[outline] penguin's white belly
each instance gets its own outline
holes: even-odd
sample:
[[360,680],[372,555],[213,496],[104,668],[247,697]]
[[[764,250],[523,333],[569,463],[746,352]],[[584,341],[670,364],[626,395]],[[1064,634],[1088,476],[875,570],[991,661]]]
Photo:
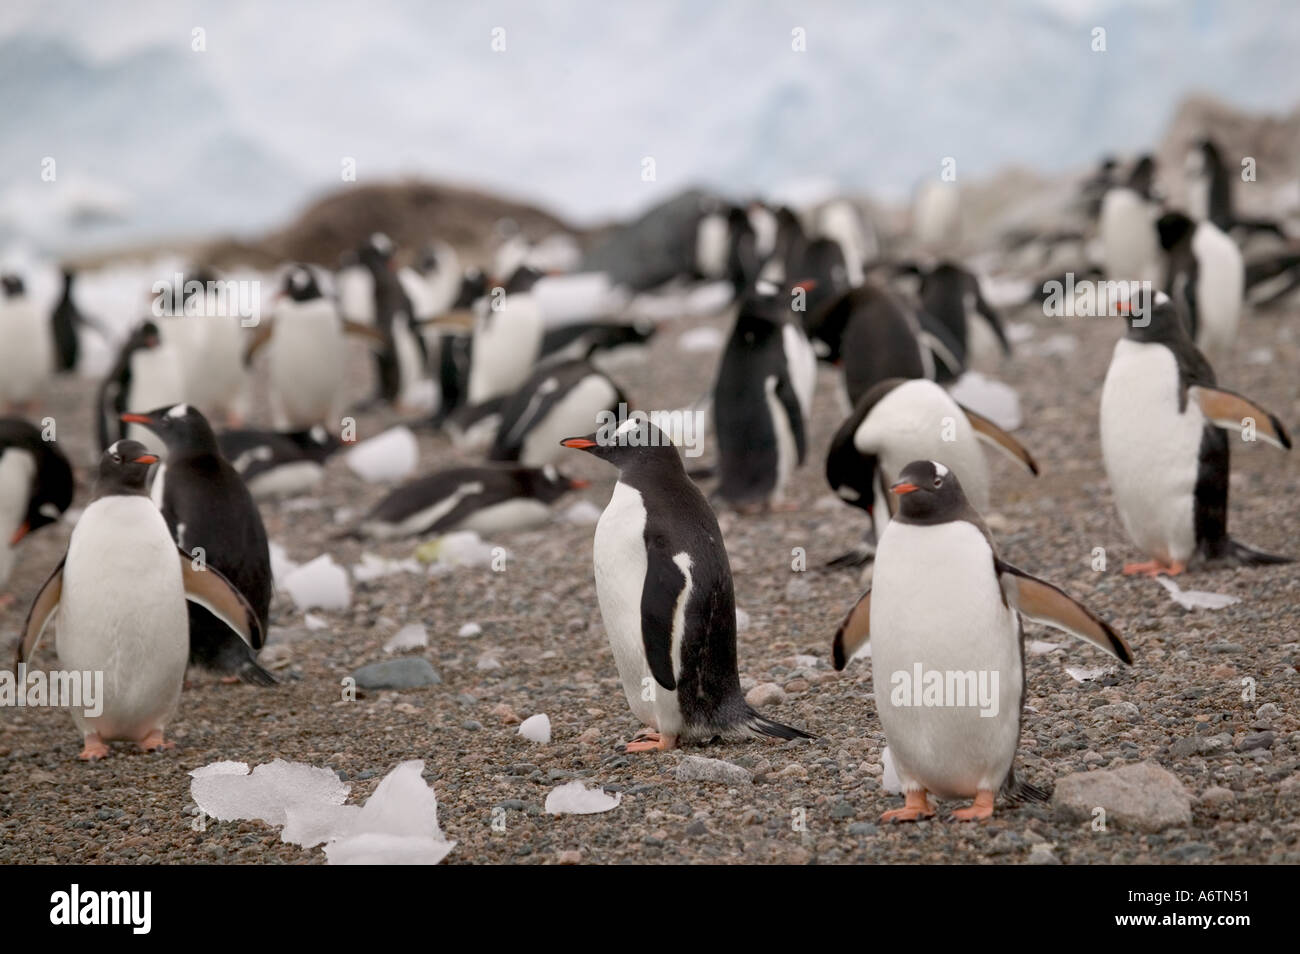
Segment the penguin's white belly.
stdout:
[[811,418],[817,371],[817,359],[810,343],[802,330],[789,323],[782,327],[783,349],[793,388],[796,394],[805,422],[805,430]]
[[12,303],[0,302],[0,334],[4,339],[0,352],[0,407],[8,403],[24,403],[34,398],[43,384],[53,372],[54,360],[54,348],[52,335],[44,317],[30,301],[22,300]]
[[460,528],[473,531],[484,536],[506,532],[512,532],[541,526],[551,519],[551,511],[547,505],[537,500],[524,498],[517,498],[486,507],[476,511],[460,524]]
[[471,351],[471,367],[468,386],[468,399],[471,404],[478,404],[495,397],[511,394],[524,384],[530,374],[540,348],[544,329],[540,312],[532,295],[508,296],[499,311],[487,315],[476,328]]
[[559,442],[568,436],[591,433],[597,429],[597,416],[601,411],[613,408],[617,394],[609,380],[602,375],[588,375],[569,390],[531,430],[524,439],[521,450],[520,462],[525,466],[540,467],[553,461],[562,449]]
[[404,315],[398,315],[394,320],[392,331],[399,375],[399,398],[406,405],[417,406],[427,398],[421,394],[420,383],[425,377],[424,360],[415,336],[408,324]]
[[[907,789],[923,788],[941,797],[973,797],[979,789],[999,789],[1012,765],[1018,740],[1023,679],[1016,613],[1004,606],[988,543],[978,529],[963,520],[926,527],[894,521],[881,537],[875,562],[870,615],[873,678],[877,709],[901,780]],[[939,691],[924,691],[938,680]]]
[[1198,406],[1189,399],[1186,411],[1178,411],[1179,382],[1176,362],[1171,352],[1163,345],[1122,340],[1117,343],[1102,390],[1100,427],[1104,464],[1122,523],[1130,537],[1146,555],[1168,562],[1186,562],[1195,550],[1194,498],[1205,419]]
[[201,318],[205,332],[198,361],[186,379],[186,401],[211,415],[218,411],[235,412],[241,410],[247,381],[243,360],[243,335],[239,317],[209,316]]
[[344,369],[345,343],[337,322],[328,314],[286,314],[277,317],[275,329],[270,342],[269,375],[282,418],[281,427],[298,429],[320,424],[334,427]]
[[1001,344],[985,319],[976,312],[968,311],[966,315],[967,347],[968,366],[986,366],[999,364],[1003,354]]
[[145,496],[107,496],[89,505],[72,534],[63,574],[62,597],[57,618],[56,648],[63,669],[103,672],[103,710],[96,718],[74,709],[73,718],[84,732],[96,731],[105,739],[139,740],[155,729],[162,729],[177,707],[189,651],[188,618],[179,557],[161,514]]
[[1211,223],[1203,222],[1198,226],[1192,242],[1192,248],[1198,262],[1196,290],[1198,327],[1196,343],[1203,352],[1222,353],[1230,349],[1235,341],[1244,294],[1244,267],[1242,255],[1235,242]]
[[32,489],[32,483],[36,473],[36,462],[30,452],[16,447],[0,449],[0,587],[8,581],[15,561],[14,552],[9,541],[24,522]]
[[720,279],[726,274],[729,239],[729,227],[726,217],[716,213],[703,216],[697,228],[695,256],[696,270],[707,279]]
[[647,661],[642,630],[641,604],[648,564],[644,535],[647,515],[640,492],[620,481],[616,484],[610,500],[596,526],[593,552],[596,587],[601,614],[627,700],[633,714],[644,724],[658,731],[676,734],[681,722],[675,691],[667,691],[654,680]]
[[777,396],[776,392],[778,381],[774,375],[769,375],[765,382],[765,400],[776,438],[776,449],[777,455],[775,481],[770,500],[779,501],[782,497],[785,486],[797,463],[797,448],[792,425],[784,405]]
[[1153,214],[1147,202],[1135,192],[1126,188],[1113,188],[1106,193],[1103,199],[1099,221],[1099,235],[1102,243],[1104,267],[1108,280],[1156,281],[1158,277],[1160,252]]
[[[144,413],[184,401],[185,390],[178,353],[169,345],[161,345],[157,348],[136,350],[131,357],[131,378],[126,408],[128,412]],[[126,436],[142,443],[154,454],[162,457],[165,453],[165,443],[150,431],[139,425],[127,425]]]
[[338,271],[335,276],[335,286],[339,312],[346,319],[359,323],[373,325],[375,321],[374,283],[373,277],[365,266],[351,265]]

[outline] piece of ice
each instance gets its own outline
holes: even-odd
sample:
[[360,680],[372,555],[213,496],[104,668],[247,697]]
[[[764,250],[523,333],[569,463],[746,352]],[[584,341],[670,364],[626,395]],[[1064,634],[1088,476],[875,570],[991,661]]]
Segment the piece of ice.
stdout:
[[316,608],[331,610],[345,609],[350,605],[351,593],[347,572],[333,560],[329,554],[323,554],[315,559],[296,568],[284,578],[282,588],[288,593],[298,608],[304,610]]
[[284,578],[300,565],[290,559],[286,550],[282,545],[273,541],[268,544],[273,580],[277,586],[282,586]]
[[1020,427],[1022,422],[1020,401],[1016,391],[1004,383],[975,371],[966,371],[948,390],[955,401],[988,418],[1005,430],[1011,431]]
[[367,482],[389,482],[404,479],[414,472],[418,464],[419,450],[415,435],[406,426],[398,426],[357,444],[347,452],[346,461],[350,469]]
[[577,500],[563,512],[563,519],[570,524],[581,526],[594,525],[600,518],[602,511],[599,507],[587,500]]
[[1177,583],[1165,576],[1156,576],[1156,580],[1170,595],[1177,604],[1187,609],[1219,609],[1240,602],[1239,598],[1234,596],[1203,591],[1189,590],[1182,590]]
[[883,770],[881,778],[881,788],[887,794],[899,794],[903,793],[903,787],[896,770],[890,750],[887,745],[882,751],[881,761]]
[[1030,653],[1036,655],[1044,655],[1063,648],[1064,644],[1053,643],[1039,640],[1033,640],[1028,643],[1027,648]]
[[737,632],[744,632],[750,627],[750,616],[744,609],[736,608],[736,624]]
[[304,623],[308,630],[316,631],[327,628],[329,624],[324,618],[311,613],[304,613]]
[[458,636],[462,638],[473,638],[478,636],[482,633],[482,629],[481,625],[475,622],[470,622],[462,625],[458,632]]
[[384,644],[384,651],[390,653],[406,650],[426,647],[428,643],[428,634],[426,629],[423,625],[416,623],[405,625]]
[[349,828],[341,837],[326,844],[325,853],[330,864],[438,864],[456,844],[447,840],[438,825],[435,791],[422,779],[424,763],[421,759],[402,762],[386,776],[353,819]]
[[518,731],[524,738],[534,742],[545,744],[551,742],[551,723],[547,714],[535,714],[525,719],[520,725]]
[[361,807],[355,805],[305,804],[286,808],[286,822],[281,834],[281,841],[311,848],[326,842],[331,838],[338,837],[340,832],[349,831],[355,824],[357,815],[361,812]]
[[418,561],[413,558],[401,560],[389,559],[364,551],[361,555],[361,562],[352,566],[352,577],[359,582],[368,582],[386,576],[402,572],[421,573],[425,570]]
[[443,535],[420,546],[416,551],[416,559],[442,568],[457,567],[475,567],[491,565],[497,547],[484,541],[474,531],[459,531]]
[[329,865],[438,865],[450,852],[457,843],[430,837],[402,836],[368,833],[362,833],[343,838],[326,845],[325,850]]
[[220,821],[245,820],[261,820],[274,825],[285,825],[287,808],[308,805],[342,805],[350,788],[329,769],[277,759],[258,766],[246,775],[244,763],[220,762],[191,772],[191,797],[202,812]]
[[677,346],[680,351],[691,353],[715,352],[721,349],[725,342],[725,334],[720,330],[709,325],[704,325],[685,331],[678,337]]
[[1114,671],[1114,666],[1101,666],[1099,667],[1066,667],[1065,672],[1078,682],[1092,681]]
[[591,814],[609,811],[618,806],[621,800],[621,792],[611,796],[600,789],[587,789],[582,780],[575,780],[558,787],[548,793],[544,805],[545,811],[549,814]]

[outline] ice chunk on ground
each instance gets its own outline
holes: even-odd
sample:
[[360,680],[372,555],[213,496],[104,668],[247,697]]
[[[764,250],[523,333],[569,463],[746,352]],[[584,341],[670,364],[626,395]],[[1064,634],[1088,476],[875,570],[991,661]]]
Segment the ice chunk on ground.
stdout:
[[352,566],[352,577],[359,582],[368,582],[381,577],[401,572],[422,573],[423,568],[418,561],[413,558],[408,558],[404,560],[392,560],[367,552],[361,554],[361,562]]
[[277,759],[258,766],[248,775],[246,764],[233,762],[215,763],[192,772],[191,795],[199,809],[209,816],[221,821],[244,820],[261,820],[274,825],[283,825],[287,822],[286,810],[293,807],[318,805],[342,805],[350,788],[329,769]]
[[544,744],[551,742],[551,724],[547,714],[536,714],[525,719],[520,725],[518,731],[520,735],[531,741]]
[[402,762],[386,776],[353,819],[347,833],[326,845],[325,851],[329,864],[438,864],[451,850],[456,843],[447,841],[438,825],[435,792],[422,778],[424,763],[421,759]]
[[887,745],[882,752],[882,764],[883,770],[881,780],[882,790],[887,794],[900,794],[904,791],[902,785],[893,762],[892,754]]
[[1035,640],[1027,643],[1027,648],[1030,653],[1036,655],[1044,655],[1063,648],[1064,644],[1053,643],[1045,641]]
[[474,531],[460,531],[442,535],[436,539],[421,545],[416,551],[416,558],[424,563],[434,564],[430,572],[440,572],[452,567],[475,567],[491,565],[496,547],[484,541]]
[[1093,681],[1101,677],[1114,671],[1114,666],[1101,666],[1099,667],[1066,667],[1065,672],[1078,682]]
[[577,500],[565,510],[563,516],[566,522],[580,526],[594,525],[600,518],[602,511],[599,507],[587,500]]
[[738,633],[746,631],[750,625],[750,616],[744,609],[736,608],[736,627]]
[[281,841],[310,848],[324,843],[342,831],[348,831],[355,825],[356,817],[361,811],[361,806],[312,804],[296,806],[286,809],[286,823],[281,832]]
[[462,638],[473,638],[478,636],[482,633],[482,629],[481,625],[475,622],[469,622],[461,626],[458,632],[458,636]]
[[1177,604],[1187,609],[1219,609],[1240,602],[1239,598],[1234,596],[1203,591],[1189,590],[1182,590],[1175,581],[1164,576],[1156,576],[1156,580],[1170,595]]
[[697,353],[714,352],[720,350],[726,341],[722,330],[707,325],[691,329],[682,333],[677,339],[678,350],[689,353]]
[[288,592],[297,607],[303,610],[318,608],[329,610],[344,610],[350,605],[351,593],[347,572],[335,562],[329,554],[323,554],[313,560],[296,568],[283,579],[283,589]]
[[430,837],[409,837],[369,833],[363,833],[344,838],[327,845],[325,851],[329,865],[435,865],[440,863],[457,843]]
[[609,811],[618,806],[621,800],[621,793],[616,793],[612,796],[599,789],[588,790],[582,781],[575,780],[552,790],[547,796],[543,807],[548,814],[591,814]]
[[1020,427],[1022,422],[1020,401],[1016,391],[1004,383],[975,371],[967,371],[948,390],[955,401],[988,418],[1005,430],[1011,431]]
[[404,479],[415,471],[418,463],[418,443],[413,433],[406,426],[398,426],[357,444],[347,452],[346,461],[350,469],[367,482],[389,482]]
[[272,540],[269,544],[269,550],[273,581],[278,586],[282,586],[284,579],[299,565],[290,559],[285,548]]
[[314,631],[324,629],[328,627],[328,622],[323,618],[311,613],[304,613],[304,623],[308,630]]
[[406,650],[426,647],[428,643],[428,634],[426,629],[423,625],[417,623],[404,626],[384,644],[384,651],[389,653]]

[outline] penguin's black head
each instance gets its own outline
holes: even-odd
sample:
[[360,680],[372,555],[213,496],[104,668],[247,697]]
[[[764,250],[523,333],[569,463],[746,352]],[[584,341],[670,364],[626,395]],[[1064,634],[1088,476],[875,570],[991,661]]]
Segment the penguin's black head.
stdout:
[[42,443],[43,454],[38,473],[38,479],[30,498],[23,522],[14,532],[9,542],[12,547],[29,534],[58,521],[71,504],[75,485],[72,469],[67,460],[52,443]]
[[1152,197],[1156,168],[1155,159],[1150,155],[1144,155],[1139,158],[1129,176],[1127,184],[1129,188],[1147,198]]
[[123,413],[120,418],[123,423],[135,423],[147,428],[163,440],[171,454],[186,451],[200,451],[215,452],[218,446],[215,435],[207,419],[195,408],[184,403],[156,409],[146,413]]
[[25,286],[22,278],[15,274],[10,273],[0,276],[0,287],[2,287],[6,298],[14,298],[21,297],[25,292]]
[[476,301],[487,294],[488,282],[487,277],[482,270],[475,267],[469,267],[464,272],[458,296],[453,306],[453,310],[457,310],[470,308]]
[[290,267],[284,276],[282,283],[282,292],[292,300],[300,302],[312,300],[322,297],[322,293],[317,282],[315,274],[305,265],[297,264]]
[[890,491],[899,498],[899,514],[906,519],[923,522],[943,522],[960,516],[969,506],[957,477],[948,467],[936,461],[916,460],[905,466]]
[[114,494],[142,494],[146,492],[146,483],[150,467],[160,460],[140,442],[124,438],[112,444],[101,456],[96,483],[96,497]]
[[392,240],[385,234],[381,232],[375,232],[360,247],[357,254],[360,262],[372,269],[384,269],[390,267],[395,250]]
[[1160,245],[1166,251],[1171,251],[1190,238],[1196,227],[1196,223],[1189,217],[1181,212],[1171,211],[1161,216],[1157,223]]
[[504,285],[505,294],[519,294],[531,290],[538,280],[544,277],[544,273],[528,265],[521,265],[509,278]]
[[316,425],[308,429],[288,433],[284,435],[297,446],[308,459],[322,462],[342,447],[343,443],[340,439],[321,425]]
[[528,482],[535,497],[544,503],[550,504],[569,491],[589,487],[589,482],[585,480],[570,478],[550,464],[540,468],[529,468],[528,473]]
[[856,414],[850,416],[833,438],[827,455],[825,471],[827,482],[836,495],[850,505],[872,515],[874,509],[875,479],[878,463],[877,456],[865,454],[858,450],[853,441],[854,431],[861,422]]
[[604,426],[594,434],[564,439],[560,442],[562,446],[585,451],[610,463],[624,471],[636,468],[667,464],[682,470],[681,457],[668,435],[638,411],[617,427]]
[[1185,309],[1179,300],[1157,290],[1145,315],[1132,317],[1128,322],[1129,326],[1126,335],[1129,339],[1146,343],[1161,343],[1195,349],[1189,330],[1190,323]]
[[127,340],[126,347],[127,352],[141,349],[150,349],[158,347],[161,342],[161,336],[157,324],[151,320],[146,319],[136,326]]

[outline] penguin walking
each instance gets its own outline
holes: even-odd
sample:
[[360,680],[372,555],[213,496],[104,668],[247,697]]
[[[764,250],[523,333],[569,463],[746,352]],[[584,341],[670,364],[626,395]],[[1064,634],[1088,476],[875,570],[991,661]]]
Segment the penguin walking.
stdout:
[[[472,328],[472,308],[487,293],[487,278],[480,269],[470,267],[461,274],[456,295],[445,312],[452,315],[471,314],[470,330],[466,332],[440,332],[437,339],[437,383],[438,399],[437,408],[431,422],[434,427],[441,427],[448,417],[466,403],[471,362]],[[431,323],[426,323],[426,334]]]
[[62,272],[63,285],[61,294],[50,320],[56,354],[56,369],[60,374],[75,372],[81,355],[79,332],[81,326],[91,327],[107,342],[111,338],[99,322],[84,314],[76,304],[73,291],[76,273],[67,267]]
[[[45,440],[41,430],[23,419],[0,417],[0,588],[8,582],[15,562],[14,548],[28,535],[59,520],[71,504],[75,485],[71,466],[55,442]],[[11,596],[0,593],[0,608],[13,601]]]
[[359,261],[369,273],[373,295],[372,315],[375,329],[384,337],[385,347],[375,355],[378,390],[375,398],[394,405],[410,404],[418,401],[417,391],[421,380],[425,378],[427,355],[411,301],[397,273],[394,244],[385,234],[375,232],[358,252]]
[[101,456],[95,497],[73,529],[66,554],[36,596],[26,621],[17,660],[23,666],[31,659],[46,625],[55,618],[57,655],[64,670],[103,674],[102,698],[72,709],[73,719],[83,736],[82,760],[96,760],[108,754],[108,741],[130,741],[147,751],[172,747],[163,734],[179,703],[188,653],[186,604],[201,606],[246,645],[261,639],[262,629],[256,613],[223,575],[212,567],[197,568],[189,555],[177,549],[162,516],[149,500],[145,488],[148,470],[158,460],[139,442],[124,440],[115,443]]
[[743,301],[720,363],[713,395],[713,409],[717,441],[719,484],[716,491],[718,498],[743,510],[779,506],[790,473],[805,460],[817,360],[792,304],[797,287],[787,294],[771,283],[760,281]]
[[1036,477],[1040,469],[1031,454],[1011,435],[986,418],[957,403],[941,386],[928,380],[895,378],[882,381],[866,393],[832,438],[826,461],[826,478],[832,489],[848,504],[866,512],[871,522],[863,545],[829,562],[831,566],[858,566],[870,561],[877,538],[893,515],[896,497],[886,491],[906,464],[916,459],[933,459],[962,474],[967,497],[977,512],[984,512],[989,506],[989,473],[980,443],[996,448]]
[[101,452],[117,440],[127,437],[145,444],[154,454],[161,454],[165,446],[161,440],[146,429],[136,426],[124,427],[120,416],[127,412],[140,412],[182,400],[185,388],[180,369],[179,357],[173,347],[163,342],[158,326],[147,318],[134,329],[120,348],[114,364],[100,386],[96,403],[96,430]]
[[[943,261],[931,268],[920,271],[919,299],[923,312],[922,327],[933,328],[925,320],[926,315],[940,322],[948,334],[941,334],[941,340],[957,342],[955,356],[964,368],[977,361],[992,362],[999,354],[1010,357],[1011,348],[1001,317],[984,298],[977,278],[972,272],[951,261]],[[936,367],[936,380],[943,382],[955,379],[956,375],[942,361]]]
[[1123,184],[1112,186],[1103,196],[1098,223],[1098,236],[1101,243],[1104,270],[1109,280],[1157,282],[1160,276],[1160,248],[1155,224],[1159,213],[1159,204],[1154,193],[1155,161],[1151,156],[1141,156]]
[[876,707],[905,795],[905,807],[884,812],[881,821],[913,821],[936,814],[928,796],[974,799],[972,804],[951,814],[954,820],[969,821],[990,818],[998,791],[1013,799],[1046,800],[1049,794],[1017,780],[1014,771],[1025,693],[1022,616],[1061,629],[1131,665],[1132,651],[1115,630],[1059,589],[1001,560],[989,531],[967,499],[955,472],[937,461],[916,460],[905,466],[890,491],[899,498],[898,512],[880,539],[872,585],[841,623],[832,645],[833,664],[839,671],[870,640]]
[[409,482],[395,489],[369,511],[352,533],[363,538],[390,539],[415,535],[434,535],[466,530],[486,535],[531,529],[549,522],[552,516],[551,505],[567,492],[588,486],[586,481],[568,478],[549,465],[540,468],[498,464],[451,468]]
[[343,446],[342,442],[322,426],[318,425],[301,431],[228,430],[217,435],[220,452],[240,476],[255,500],[304,495],[314,490],[323,481],[325,462]]
[[764,718],[746,703],[738,675],[734,586],[723,538],[711,506],[687,475],[679,454],[658,427],[633,417],[613,433],[565,439],[564,446],[585,451],[618,467],[619,477],[610,500],[596,525],[593,553],[598,602],[628,704],[645,728],[626,748],[628,752],[669,750],[681,743],[766,736],[780,739],[809,738],[805,732]]
[[55,365],[54,342],[45,318],[28,295],[23,278],[14,274],[0,275],[0,339],[5,343],[0,350],[0,413],[7,411],[19,412],[30,409],[53,372]]
[[504,403],[496,436],[488,455],[488,460],[517,462],[527,467],[540,467],[552,462],[561,452],[560,439],[573,432],[597,427],[604,411],[616,417],[620,404],[627,405],[624,393],[608,376],[594,368],[586,358],[541,365],[521,388]]
[[1188,153],[1185,165],[1188,188],[1188,210],[1192,218],[1198,222],[1209,221],[1225,233],[1245,239],[1253,234],[1266,233],[1287,242],[1288,237],[1277,221],[1266,218],[1251,218],[1238,215],[1234,210],[1231,190],[1236,171],[1230,172],[1224,161],[1218,145],[1211,138],[1203,137],[1195,142]]
[[1164,292],[1178,299],[1189,322],[1189,332],[1199,350],[1216,358],[1228,355],[1235,341],[1245,290],[1245,268],[1242,254],[1235,242],[1211,220],[1196,222],[1180,212],[1169,212],[1160,218],[1157,225],[1161,245],[1166,257]]
[[277,680],[257,663],[256,652],[262,648],[273,590],[269,548],[266,532],[258,508],[242,479],[221,454],[216,436],[206,418],[196,409],[180,403],[141,414],[125,413],[123,421],[141,425],[160,437],[167,447],[167,457],[154,478],[151,497],[161,512],[177,546],[195,560],[212,567],[226,577],[252,607],[258,624],[257,636],[251,643],[232,638],[228,627],[201,606],[189,607],[190,663],[254,685],[274,685]]
[[1124,573],[1180,574],[1196,553],[1210,561],[1232,561],[1247,565],[1291,562],[1290,558],[1261,553],[1229,537],[1227,528],[1230,449],[1227,429],[1243,432],[1285,450],[1292,446],[1282,422],[1252,401],[1218,386],[1211,366],[1189,336],[1180,304],[1159,292],[1149,315],[1131,320],[1125,336],[1117,341],[1102,389],[1100,419],[1103,459],[1121,521],[1130,538],[1150,560],[1124,566]]
[[475,322],[471,346],[467,401],[472,406],[512,394],[528,379],[539,356],[544,332],[543,316],[532,290],[542,276],[540,271],[524,266],[516,270],[500,290],[490,289],[487,301],[480,308]]

